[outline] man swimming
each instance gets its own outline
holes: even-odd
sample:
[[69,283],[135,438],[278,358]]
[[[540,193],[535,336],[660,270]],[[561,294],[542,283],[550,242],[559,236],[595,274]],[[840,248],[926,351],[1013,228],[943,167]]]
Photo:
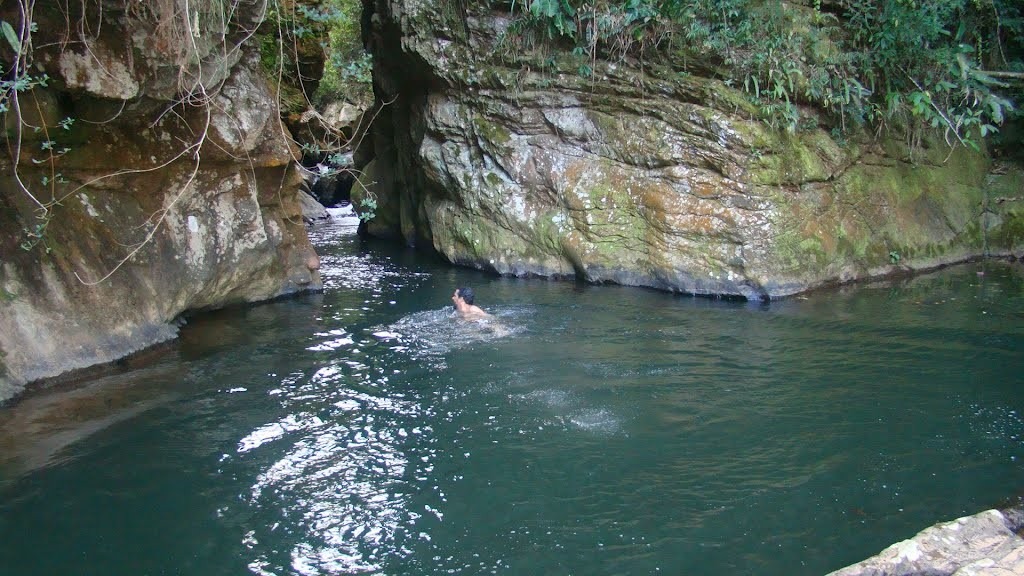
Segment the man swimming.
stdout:
[[473,320],[486,318],[491,316],[482,309],[474,304],[475,296],[473,290],[469,287],[458,287],[453,294],[452,299],[456,311],[465,319],[469,319]]

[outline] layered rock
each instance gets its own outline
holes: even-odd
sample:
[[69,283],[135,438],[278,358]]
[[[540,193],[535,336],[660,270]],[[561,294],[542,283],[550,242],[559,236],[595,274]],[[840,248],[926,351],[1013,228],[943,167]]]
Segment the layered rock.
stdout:
[[1024,514],[1019,508],[1005,511],[990,510],[974,515],[935,525],[904,541],[894,544],[872,558],[831,573],[829,576],[996,576],[1024,574],[1024,540],[1019,534],[1024,525]]
[[991,175],[986,155],[927,141],[917,146],[868,137],[840,144],[824,130],[808,126],[794,134],[770,129],[750,101],[726,83],[646,63],[586,61],[590,75],[581,75],[573,56],[555,51],[533,57],[508,38],[511,16],[506,8],[493,11],[470,3],[379,0],[366,3],[373,10],[366,36],[374,54],[376,91],[384,105],[376,119],[373,155],[352,195],[357,206],[367,197],[377,205],[368,232],[434,248],[452,262],[511,275],[574,276],[592,282],[613,282],[683,292],[763,299],[789,295],[821,285],[907,269],[927,268],[984,254],[1019,254],[1024,246],[1020,206],[999,200],[1001,191],[1020,187],[1020,174]]
[[[218,19],[217,3],[167,1],[143,5],[75,3],[37,8],[33,75],[45,70],[51,81],[19,95],[17,105],[6,116],[9,149],[19,153],[2,157],[3,184],[0,193],[0,401],[16,393],[27,382],[114,359],[176,335],[176,320],[183,312],[261,300],[320,287],[319,263],[303,228],[294,150],[279,125],[275,101],[259,71],[258,61],[241,47],[264,15],[261,3],[240,2],[229,23]],[[167,27],[179,22],[159,10],[195,10],[177,43]],[[65,19],[82,24],[77,30],[65,28]],[[17,13],[3,13],[4,20],[17,22]]]

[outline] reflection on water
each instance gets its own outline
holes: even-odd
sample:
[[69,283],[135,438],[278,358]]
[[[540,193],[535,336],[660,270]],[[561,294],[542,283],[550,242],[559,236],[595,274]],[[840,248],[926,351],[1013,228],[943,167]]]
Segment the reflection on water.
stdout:
[[6,480],[42,467],[60,464],[71,457],[65,450],[69,446],[116,423],[130,419],[161,404],[172,400],[174,392],[164,386],[182,377],[180,366],[158,361],[160,355],[167,352],[161,348],[149,357],[157,359],[156,364],[139,368],[129,373],[115,373],[86,380],[53,385],[50,389],[38,390],[18,400],[14,407],[0,410],[0,488]]
[[[300,517],[305,533],[290,551],[290,566],[297,574],[337,574],[379,570],[384,556],[395,553],[389,547],[401,522],[408,519],[403,492],[407,461],[399,445],[409,433],[403,427],[393,431],[374,426],[374,419],[356,416],[344,424],[324,421],[314,415],[306,415],[302,422],[281,422],[278,429],[296,436],[282,456],[259,475],[251,488],[250,505],[262,510],[275,510],[283,518]],[[246,542],[256,553],[249,567],[256,574],[276,574],[285,568],[277,560],[275,546],[259,546],[263,531],[253,530],[246,534]],[[380,410],[415,413],[416,407],[408,403],[389,401],[383,407],[380,400],[366,395],[356,395],[333,403],[340,410],[356,413]],[[422,434],[417,427],[412,434]]]
[[[637,289],[497,278],[452,268],[407,250],[367,243],[354,236],[358,220],[348,215],[311,231],[322,255],[325,293],[196,317],[183,329],[181,340],[148,363],[62,389],[38,392],[0,413],[0,565],[18,575],[83,573],[138,575],[145,573],[290,575],[393,574],[820,574],[862,558],[937,521],[981,510],[1024,488],[1024,390],[1020,386],[1024,332],[1024,276],[1017,266],[982,264],[910,280],[874,283],[767,305],[693,299]],[[463,321],[449,306],[453,286],[470,284],[490,319]]]

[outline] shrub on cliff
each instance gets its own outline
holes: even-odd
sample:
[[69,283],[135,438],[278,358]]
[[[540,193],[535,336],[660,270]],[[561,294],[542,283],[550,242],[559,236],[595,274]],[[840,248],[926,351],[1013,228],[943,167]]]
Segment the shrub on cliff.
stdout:
[[[509,34],[522,44],[553,43],[591,60],[633,57],[668,62],[685,72],[694,71],[718,76],[744,90],[761,106],[768,123],[793,131],[810,120],[801,116],[800,105],[811,105],[828,112],[839,132],[867,126],[880,130],[895,126],[912,131],[925,125],[943,130],[949,143],[977,147],[977,137],[994,133],[1013,108],[1010,98],[1021,94],[1020,82],[1024,75],[1024,10],[1016,0],[807,0],[800,2],[752,0],[522,0],[502,4],[517,16]],[[592,66],[582,65],[579,72],[589,74]]]
[[269,2],[266,19],[261,27],[260,42],[261,54],[264,67],[273,78],[280,78],[282,86],[282,98],[285,112],[303,113],[313,104],[321,105],[330,100],[346,100],[356,104],[368,104],[372,99],[369,56],[364,51],[361,40],[360,19],[362,8],[360,0],[305,0],[293,3]]

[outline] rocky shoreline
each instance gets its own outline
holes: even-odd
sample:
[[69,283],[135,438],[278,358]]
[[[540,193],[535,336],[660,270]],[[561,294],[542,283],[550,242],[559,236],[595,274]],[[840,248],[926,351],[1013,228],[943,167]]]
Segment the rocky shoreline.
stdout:
[[827,576],[1003,576],[1024,574],[1024,539],[1021,535],[1024,530],[1024,506],[1020,505],[1002,510],[991,509],[977,514],[937,524],[920,532],[912,538],[893,544],[873,557],[831,573]]

